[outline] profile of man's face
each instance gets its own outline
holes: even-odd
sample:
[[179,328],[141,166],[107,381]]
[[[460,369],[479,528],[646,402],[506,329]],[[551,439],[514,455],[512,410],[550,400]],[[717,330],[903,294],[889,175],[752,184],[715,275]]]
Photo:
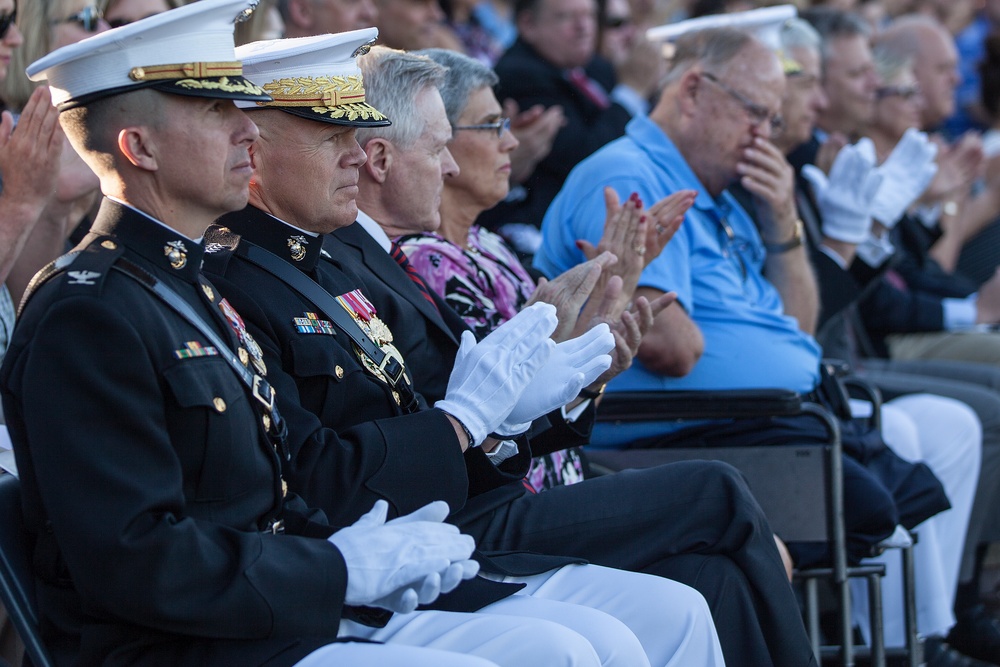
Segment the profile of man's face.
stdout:
[[524,14],[518,21],[521,37],[549,62],[559,68],[581,67],[587,64],[594,55],[596,46],[597,9],[595,0],[539,0],[535,9]]
[[876,94],[879,83],[868,38],[863,35],[832,37],[827,41],[823,85],[829,103],[827,108],[820,116],[819,127],[829,132],[842,132],[850,135],[863,131],[874,119]]

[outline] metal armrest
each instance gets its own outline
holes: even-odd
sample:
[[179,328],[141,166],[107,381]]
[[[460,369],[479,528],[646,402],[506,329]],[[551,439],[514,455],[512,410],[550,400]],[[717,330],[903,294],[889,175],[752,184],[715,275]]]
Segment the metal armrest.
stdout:
[[747,389],[749,390],[617,392],[605,394],[597,411],[597,420],[627,422],[658,420],[749,418],[763,416],[782,416],[798,414],[802,411],[803,397],[795,392],[778,389]]

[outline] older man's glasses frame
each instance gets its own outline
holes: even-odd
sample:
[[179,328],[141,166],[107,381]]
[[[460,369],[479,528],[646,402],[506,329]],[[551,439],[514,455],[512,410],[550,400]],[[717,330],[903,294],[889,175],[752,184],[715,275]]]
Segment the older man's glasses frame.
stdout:
[[752,101],[743,94],[724,83],[711,73],[702,71],[701,77],[714,84],[729,95],[741,105],[755,127],[767,122],[772,136],[780,133],[784,127],[784,120],[780,114],[772,114],[767,108]]
[[509,132],[511,128],[511,119],[507,118],[501,118],[494,122],[489,123],[470,125],[456,125],[451,128],[454,130],[491,130],[495,132],[498,138],[502,138],[504,132]]

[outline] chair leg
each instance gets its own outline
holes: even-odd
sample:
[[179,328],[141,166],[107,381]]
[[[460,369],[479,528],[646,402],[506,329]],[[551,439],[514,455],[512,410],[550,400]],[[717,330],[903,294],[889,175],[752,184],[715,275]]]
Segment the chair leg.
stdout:
[[808,578],[803,581],[804,589],[807,626],[812,649],[818,665],[821,663],[821,638],[819,618],[818,589],[817,579],[813,578]]
[[854,663],[853,638],[853,628],[852,623],[851,604],[852,604],[848,582],[846,578],[842,581],[836,583],[838,589],[840,601],[840,610],[841,652],[842,660],[841,664],[845,667],[853,667]]
[[881,575],[873,573],[866,575],[868,591],[871,640],[870,651],[870,664],[874,667],[886,667],[886,657],[884,637],[881,580]]
[[917,630],[916,613],[914,557],[913,546],[901,548],[901,555],[903,570],[904,617],[906,637],[906,645],[908,656],[908,667],[918,667],[923,664],[923,648]]

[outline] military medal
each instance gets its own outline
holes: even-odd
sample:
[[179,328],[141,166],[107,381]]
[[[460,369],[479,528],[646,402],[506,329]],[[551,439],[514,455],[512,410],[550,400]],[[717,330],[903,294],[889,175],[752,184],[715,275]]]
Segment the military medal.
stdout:
[[267,376],[267,369],[262,354],[262,350],[246,329],[245,325],[241,317],[224,297],[219,303],[219,306],[242,346],[239,353],[241,361],[246,364],[245,354],[261,375]]
[[169,261],[172,268],[176,269],[180,269],[184,267],[187,261],[186,248],[181,240],[167,242],[163,249],[165,255]]
[[189,341],[185,343],[185,347],[174,351],[175,356],[180,359],[194,358],[204,356],[214,356],[218,355],[218,350],[213,346],[203,346],[196,341]]
[[287,238],[287,243],[291,257],[295,261],[301,261],[306,255],[306,250],[305,246],[309,244],[304,236],[298,235],[294,235]]
[[[400,366],[404,366],[402,356],[392,343],[393,336],[389,327],[376,316],[376,309],[358,289],[336,297],[337,301],[351,316],[365,335],[371,340],[388,356],[394,358],[399,362]],[[374,361],[358,347],[354,345],[356,355],[371,373],[388,384],[392,384]]]
[[314,312],[305,312],[302,317],[293,317],[293,324],[299,333],[312,333],[319,334],[336,335],[334,327],[330,321],[319,319],[318,315]]

